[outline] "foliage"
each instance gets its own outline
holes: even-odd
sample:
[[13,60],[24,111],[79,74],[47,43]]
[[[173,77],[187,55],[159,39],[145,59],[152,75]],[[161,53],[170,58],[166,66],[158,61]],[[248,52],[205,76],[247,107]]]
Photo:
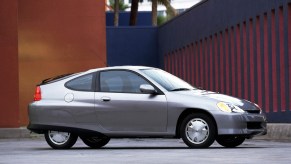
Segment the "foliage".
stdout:
[[[128,7],[129,9],[129,6],[125,4],[124,3],[124,2],[119,0],[119,10],[121,11],[125,11]],[[114,8],[114,3],[115,5],[114,0],[110,0],[109,2],[110,4],[110,6],[113,10]]]
[[167,17],[163,16],[158,16],[157,19],[157,24],[160,25],[164,24],[167,20]]
[[166,8],[166,12],[169,19],[170,17],[170,19],[176,16],[177,15],[177,11],[173,8],[169,0],[158,0],[158,3],[164,5]]

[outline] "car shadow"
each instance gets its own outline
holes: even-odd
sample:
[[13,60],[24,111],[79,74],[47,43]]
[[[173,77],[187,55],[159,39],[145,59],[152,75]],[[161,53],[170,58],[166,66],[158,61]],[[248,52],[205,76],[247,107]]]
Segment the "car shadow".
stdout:
[[215,149],[220,150],[229,150],[234,149],[232,150],[245,149],[263,149],[268,148],[270,147],[266,147],[260,146],[261,147],[252,146],[248,146],[232,148],[218,147],[201,148],[197,148],[193,149],[186,147],[146,147],[140,146],[142,147],[104,147],[97,149],[93,149],[89,147],[73,147],[69,149],[53,149],[49,147],[47,148],[33,148],[36,150],[101,150],[99,151],[106,150],[211,150]]
[[[251,149],[264,148],[268,148],[266,147],[241,147],[233,148],[217,147],[201,148],[196,148],[180,147],[102,147],[104,148],[100,148],[101,151],[101,149],[106,150],[106,149],[111,150],[124,150],[122,149],[131,150],[129,149],[136,150],[156,150],[175,149],[194,150],[199,150],[216,149]],[[81,148],[75,147],[77,148],[72,148],[75,149],[92,149],[90,148]]]

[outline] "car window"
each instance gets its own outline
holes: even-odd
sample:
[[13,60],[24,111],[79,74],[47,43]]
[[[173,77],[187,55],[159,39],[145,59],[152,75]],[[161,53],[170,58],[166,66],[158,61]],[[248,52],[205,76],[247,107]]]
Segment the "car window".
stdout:
[[92,82],[93,78],[93,74],[91,73],[92,74],[88,74],[74,79],[69,81],[69,82],[66,83],[66,87],[73,90],[82,91],[93,91]]
[[159,69],[143,69],[142,72],[151,78],[158,83],[167,90],[170,91],[188,90],[190,90],[195,89],[195,88],[191,86],[191,85],[177,77],[169,73]]
[[127,93],[141,93],[140,89],[140,85],[143,84],[149,84],[146,80],[136,74],[132,72],[126,71],[103,71],[105,72],[100,72],[100,91],[103,92],[108,92]]

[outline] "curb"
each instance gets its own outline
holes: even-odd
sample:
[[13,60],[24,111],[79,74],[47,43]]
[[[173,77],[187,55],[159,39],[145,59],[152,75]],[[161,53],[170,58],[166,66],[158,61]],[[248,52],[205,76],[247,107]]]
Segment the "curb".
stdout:
[[259,139],[272,140],[291,140],[291,124],[275,123],[270,123],[268,124],[267,125],[267,134],[263,136],[256,136],[255,139]]
[[[271,140],[291,140],[291,124],[274,123],[270,123],[268,124],[267,125],[267,135],[262,136],[258,136],[254,137],[254,139]],[[38,134],[32,133],[25,127],[22,127],[18,128],[0,128],[0,139],[19,138],[28,138],[41,136]]]
[[0,128],[0,139],[15,138],[27,138],[31,137],[30,133],[31,135],[30,131],[23,127],[19,128]]

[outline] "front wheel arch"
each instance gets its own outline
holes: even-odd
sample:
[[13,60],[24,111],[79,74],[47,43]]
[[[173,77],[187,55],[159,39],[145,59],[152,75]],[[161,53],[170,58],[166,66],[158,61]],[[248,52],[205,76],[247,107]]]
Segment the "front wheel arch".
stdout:
[[193,114],[197,114],[199,113],[204,114],[210,117],[215,125],[216,129],[216,135],[218,134],[217,127],[218,129],[217,124],[214,118],[210,113],[203,109],[193,108],[187,108],[189,109],[185,109],[180,115],[177,122],[176,127],[175,137],[177,138],[181,138],[180,131],[182,122],[188,115]]

